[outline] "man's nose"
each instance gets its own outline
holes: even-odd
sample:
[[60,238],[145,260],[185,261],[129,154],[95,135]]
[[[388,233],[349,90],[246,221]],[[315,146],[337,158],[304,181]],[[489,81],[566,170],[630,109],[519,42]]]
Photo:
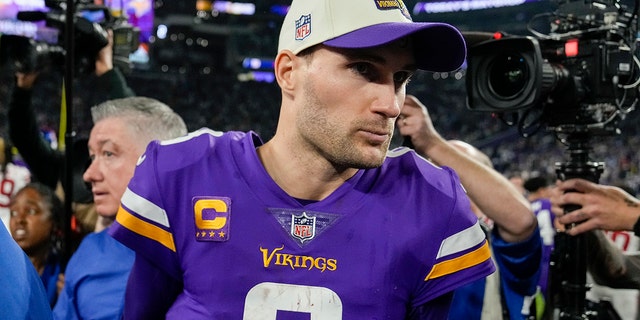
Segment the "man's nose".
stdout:
[[377,97],[374,106],[373,104],[373,109],[377,112],[385,114],[388,118],[395,118],[400,115],[401,107],[404,101],[403,96],[398,93],[398,89],[393,82],[391,84],[387,83],[380,84]]
[[98,161],[97,160],[93,160],[88,166],[83,174],[82,178],[85,182],[90,183],[99,179]]

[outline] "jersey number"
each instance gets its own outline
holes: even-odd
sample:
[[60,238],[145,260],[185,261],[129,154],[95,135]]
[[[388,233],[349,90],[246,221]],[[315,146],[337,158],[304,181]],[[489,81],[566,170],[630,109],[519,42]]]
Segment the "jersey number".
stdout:
[[338,320],[342,319],[342,303],[338,295],[333,291],[327,288],[266,282],[254,286],[248,293],[246,297],[243,319],[262,320],[278,320],[278,312],[295,312],[310,315],[307,319],[314,320]]
[[9,207],[10,199],[14,192],[15,187],[15,183],[12,179],[8,179],[4,178],[0,183],[0,207]]

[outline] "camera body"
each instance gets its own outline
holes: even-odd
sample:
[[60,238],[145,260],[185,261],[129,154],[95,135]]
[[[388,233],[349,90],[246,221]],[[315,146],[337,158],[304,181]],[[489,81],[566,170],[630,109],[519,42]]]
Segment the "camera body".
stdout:
[[[93,72],[97,55],[101,49],[108,45],[109,41],[107,29],[113,30],[113,58],[114,64],[127,71],[129,67],[129,55],[137,49],[139,44],[139,30],[129,24],[125,18],[112,16],[109,7],[91,4],[89,0],[78,0],[73,17],[73,32],[75,69],[77,73],[86,74]],[[66,3],[62,0],[49,0],[44,3],[50,11],[44,12],[38,11],[18,12],[18,19],[26,21],[45,21],[46,27],[38,35],[37,40],[18,36],[0,36],[1,45],[3,52],[0,61],[13,63],[17,71],[28,72],[41,70],[47,67],[60,67],[64,65],[64,58],[66,54],[65,38],[66,22]]]
[[[581,178],[597,183],[605,163],[593,161],[590,155],[592,149],[591,137],[620,134],[619,123],[638,103],[638,87],[640,83],[640,63],[636,55],[637,5],[633,13],[626,12],[625,6],[617,2],[593,2],[585,1],[563,2],[554,14],[537,16],[548,18],[546,32],[528,26],[533,36],[511,36],[498,33],[491,37],[486,35],[470,46],[468,50],[466,81],[468,98],[467,107],[472,110],[493,113],[512,125],[517,125],[520,135],[528,137],[541,128],[553,133],[569,152],[567,161],[556,163],[556,174],[559,179]],[[556,315],[563,319],[615,319],[619,318],[611,306],[604,303],[593,304],[585,298],[589,287],[586,283],[587,263],[587,240],[580,236],[569,236],[563,231],[554,236],[554,248],[550,263],[548,296],[545,313]],[[576,210],[578,206],[570,204],[563,207],[566,212]],[[568,229],[582,222],[565,225]],[[473,39],[470,33],[466,39]]]
[[140,30],[136,27],[134,27],[128,23],[126,19],[122,18],[115,18],[108,28],[112,30],[113,34],[113,55],[114,65],[118,66],[123,71],[130,71],[130,66],[129,55],[137,50],[140,44]]
[[514,113],[521,125],[530,124],[547,125],[553,129],[570,127],[599,128],[605,131],[612,130],[615,122],[610,120],[625,112],[637,102],[637,82],[639,78],[638,65],[633,48],[635,44],[635,22],[627,21],[630,16],[616,4],[601,6],[581,2],[566,4],[550,17],[549,25],[551,32],[547,34],[535,32],[539,36],[500,36],[469,46],[468,53],[466,81],[468,95],[467,106],[470,110],[499,113]]

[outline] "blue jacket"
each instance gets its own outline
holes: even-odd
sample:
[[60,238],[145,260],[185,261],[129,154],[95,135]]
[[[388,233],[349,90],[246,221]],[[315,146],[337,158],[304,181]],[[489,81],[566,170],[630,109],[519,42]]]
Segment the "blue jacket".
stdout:
[[31,319],[36,320],[52,318],[51,310],[47,296],[44,290],[44,286],[30,260],[9,234],[3,224],[0,224],[0,271],[0,289],[0,315],[11,315],[11,319]]
[[120,319],[123,310],[124,296],[127,281],[135,256],[134,252],[118,242],[109,235],[106,229],[100,232],[87,235],[69,261],[66,270],[64,287],[54,308],[54,318],[67,320],[78,319]]
[[540,264],[542,253],[542,242],[539,230],[535,230],[530,238],[518,243],[509,243],[500,238],[496,228],[490,234],[491,239],[492,257],[496,263],[499,280],[499,288],[493,291],[496,295],[492,297],[485,296],[485,292],[492,292],[487,290],[487,278],[478,280],[455,291],[449,319],[481,319],[483,307],[486,303],[488,308],[496,309],[496,305],[490,301],[499,302],[502,308],[502,319],[518,320],[527,319],[529,313],[535,313],[540,316],[545,306],[540,304],[542,296],[538,287],[538,283],[540,275]]

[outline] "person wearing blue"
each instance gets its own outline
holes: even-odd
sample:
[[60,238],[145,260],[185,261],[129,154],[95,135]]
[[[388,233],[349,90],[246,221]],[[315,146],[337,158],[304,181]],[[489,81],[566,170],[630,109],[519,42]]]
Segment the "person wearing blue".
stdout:
[[45,292],[43,284],[32,263],[23,251],[13,239],[7,230],[4,225],[0,225],[0,271],[0,288],[4,288],[0,292],[0,312],[4,315],[11,315],[11,319],[39,320],[52,318],[51,308]]
[[550,193],[553,186],[549,179],[542,176],[536,176],[530,178],[525,181],[523,186],[527,192],[527,198],[531,203],[532,208],[537,218],[540,231],[543,242],[543,252],[541,264],[541,272],[539,285],[543,294],[548,298],[548,286],[551,258],[554,247],[554,239],[556,235],[556,231],[558,226],[555,220],[555,216],[551,211]]
[[58,295],[57,281],[61,272],[61,262],[60,251],[62,246],[63,226],[63,205],[53,189],[39,182],[31,182],[21,189],[9,201],[10,221],[10,229],[12,237],[28,256],[41,278],[51,306],[55,305]]
[[[169,107],[158,100],[142,97],[131,97],[106,101],[91,109],[94,126],[91,131],[88,146],[91,163],[83,175],[83,179],[91,184],[96,210],[105,221],[114,221],[121,198],[136,167],[136,163],[150,141],[167,139],[185,135],[187,131],[184,121]],[[88,235],[83,240],[67,265],[64,286],[54,310],[54,319],[120,319],[123,309],[125,289],[128,276],[134,261],[134,253],[107,234],[108,228],[100,232]]]
[[267,142],[254,132],[229,131],[219,132],[204,128],[179,139],[150,143],[126,190],[110,234],[137,252],[127,287],[124,319],[299,319],[330,320],[349,319],[446,319],[454,289],[486,276],[495,270],[486,240],[455,172],[437,167],[407,148],[388,149],[405,96],[407,83],[417,69],[440,72],[456,70],[465,61],[464,39],[454,27],[441,23],[413,22],[403,1],[337,0],[293,0],[282,25],[273,69],[281,92],[280,115],[274,135]]
[[439,165],[455,169],[471,201],[472,208],[478,217],[490,241],[492,257],[497,266],[495,273],[459,288],[455,291],[449,319],[489,319],[540,319],[544,310],[542,297],[537,288],[540,272],[540,265],[542,250],[542,243],[536,217],[532,211],[528,201],[503,175],[493,169],[490,159],[478,149],[467,143],[457,140],[447,141],[436,131],[426,107],[415,96],[407,95],[401,114],[397,124],[401,135],[410,138],[414,148],[418,153]]
[[55,306],[54,311],[55,319],[117,319],[122,311],[124,288],[134,260],[134,253],[109,236],[105,230],[87,235],[69,261],[63,289]]

